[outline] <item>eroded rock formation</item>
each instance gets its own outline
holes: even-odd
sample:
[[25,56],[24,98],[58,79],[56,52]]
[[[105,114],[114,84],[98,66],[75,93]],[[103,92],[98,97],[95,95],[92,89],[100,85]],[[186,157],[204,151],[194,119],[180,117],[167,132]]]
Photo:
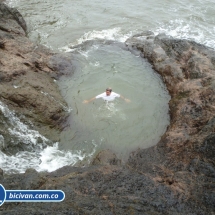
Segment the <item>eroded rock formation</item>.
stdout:
[[[162,77],[171,95],[171,100],[169,104],[170,108],[171,122],[166,132],[157,146],[165,150],[165,161],[171,166],[181,168],[181,165],[186,167],[196,160],[202,161],[209,164],[213,164],[214,160],[214,156],[213,152],[215,148],[213,141],[215,136],[214,131],[214,127],[215,93],[215,52],[209,48],[191,41],[175,39],[164,35],[146,37],[142,36],[132,38],[126,42],[131,46],[133,46],[140,50],[151,63],[153,67]],[[211,177],[215,172],[211,168]]]
[[[37,130],[42,134],[55,142],[59,140],[59,132],[62,126],[62,123],[67,115],[67,105],[61,95],[53,78],[57,76],[57,68],[61,62],[54,57],[52,52],[43,46],[33,43],[26,37],[27,31],[26,23],[19,12],[16,9],[7,7],[4,3],[0,3],[0,100],[12,110],[24,116],[25,116],[25,123],[29,124],[29,121],[33,123],[33,129]],[[6,135],[3,127],[1,125],[0,131]],[[11,141],[8,136],[8,141]]]

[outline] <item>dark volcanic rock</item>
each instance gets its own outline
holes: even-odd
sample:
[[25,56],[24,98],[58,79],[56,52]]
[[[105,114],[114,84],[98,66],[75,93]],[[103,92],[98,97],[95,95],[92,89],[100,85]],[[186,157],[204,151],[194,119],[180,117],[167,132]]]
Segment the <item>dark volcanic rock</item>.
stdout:
[[27,28],[26,23],[22,16],[17,9],[13,8],[10,8],[6,6],[7,5],[1,3],[0,6],[0,30],[8,33],[12,32],[16,34],[25,34],[27,30]]
[[98,154],[93,160],[91,164],[94,165],[109,165],[107,164],[114,165],[120,165],[121,163],[121,162],[114,153],[110,150],[104,150],[98,153]]
[[[63,168],[47,175],[40,173],[32,172],[31,176],[29,171],[24,174],[6,176],[1,183],[8,189],[59,189],[64,191],[66,197],[64,201],[60,203],[27,203],[21,204],[9,203],[5,203],[3,207],[6,211],[2,210],[2,214],[33,214],[37,211],[43,214],[130,214],[209,214],[211,210],[204,205],[196,205],[191,196],[186,200],[187,185],[179,181],[174,182],[178,186],[170,184],[172,181],[164,182],[161,177],[152,178],[150,174],[137,172],[124,167],[114,166],[109,165],[99,167],[93,166],[86,169],[76,168]],[[182,173],[186,178],[186,174]]]

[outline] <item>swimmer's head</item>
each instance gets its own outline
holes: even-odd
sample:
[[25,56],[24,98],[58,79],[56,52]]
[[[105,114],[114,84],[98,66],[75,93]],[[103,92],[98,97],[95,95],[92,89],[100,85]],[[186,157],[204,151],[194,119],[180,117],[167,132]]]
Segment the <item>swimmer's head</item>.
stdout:
[[109,96],[111,94],[112,90],[109,86],[106,90],[106,95]]
[[112,92],[112,88],[109,87],[105,90],[111,92]]

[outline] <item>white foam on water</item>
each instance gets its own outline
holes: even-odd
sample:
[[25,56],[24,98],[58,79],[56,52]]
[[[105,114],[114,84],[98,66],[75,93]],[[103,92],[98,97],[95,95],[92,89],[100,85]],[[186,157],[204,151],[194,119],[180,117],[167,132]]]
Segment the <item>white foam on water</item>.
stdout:
[[36,169],[36,170],[41,171],[46,171],[50,172],[62,167],[66,165],[73,165],[79,161],[82,161],[85,157],[81,151],[74,151],[76,152],[60,150],[58,148],[58,143],[56,143],[52,146],[49,146],[42,151],[41,150],[40,157],[41,162],[39,165]]
[[63,151],[58,149],[58,143],[56,143],[52,146],[48,146],[42,150],[41,151],[33,152],[24,151],[16,153],[15,155],[9,156],[0,151],[0,165],[3,170],[7,173],[11,174],[12,173],[23,173],[29,168],[33,168],[37,170],[38,171],[46,171],[50,172],[60,168],[66,165],[73,165],[78,162],[84,159],[85,157],[86,156],[79,151],[74,152],[70,151]]
[[[9,110],[7,106],[5,105],[0,101],[0,110],[7,119],[10,125],[9,129],[8,127],[8,132],[12,135],[10,136],[15,136],[18,141],[30,146],[36,145],[42,147],[42,145],[43,144],[46,144],[49,140],[42,135],[37,131],[30,129],[26,124],[22,123],[18,117],[16,116],[14,112]],[[37,145],[38,141],[42,143],[42,144],[38,144]],[[15,145],[16,143],[17,142],[12,143]]]
[[[9,131],[11,135],[15,136],[19,141],[17,142],[21,142],[26,144],[27,145],[36,145],[42,147],[42,145],[38,144],[38,138],[41,138],[43,142],[44,143],[48,141],[44,136],[40,135],[38,131],[31,130],[26,127],[28,126],[23,126],[19,128],[17,127],[16,127],[12,129],[9,128],[8,131]],[[14,141],[14,145],[16,144]]]
[[8,4],[10,7],[15,7],[19,4],[20,0],[7,0],[5,1],[7,5]]
[[103,40],[114,40],[122,42],[126,42],[124,41],[129,37],[121,33],[121,28],[118,27],[118,28],[109,29],[100,31],[95,31],[97,30],[90,31],[84,34],[82,37],[77,40],[78,44],[80,44],[88,40],[102,39]]
[[[212,48],[215,48],[214,38],[215,32],[215,28],[209,29],[202,29],[202,26],[201,28],[196,26],[197,24],[198,23],[186,22],[181,19],[177,19],[175,20],[171,20],[167,23],[165,24],[161,24],[158,28],[154,30],[154,32],[156,35],[160,33],[164,33],[175,38],[182,39],[194,40],[196,42],[203,44]],[[204,33],[207,32],[207,35]]]
[[[30,168],[34,168],[38,171],[53,171],[63,166],[68,165],[73,165],[78,162],[91,155],[86,155],[80,151],[71,151],[59,150],[58,143],[53,144],[53,146],[49,146],[46,144],[52,142],[46,138],[37,131],[31,129],[26,125],[20,121],[20,119],[16,116],[14,112],[9,110],[7,106],[0,102],[0,110],[7,119],[10,126],[8,129],[8,131],[12,137],[16,137],[12,144],[16,145],[18,141],[30,146],[28,151],[20,151],[13,155],[8,155],[0,151],[0,167],[7,173],[23,173],[26,169]],[[0,134],[0,150],[4,149],[4,137]],[[94,154],[96,145],[92,150],[92,154]],[[38,139],[40,140],[38,143]]]
[[112,40],[120,42],[125,42],[131,35],[132,37],[132,32],[126,33],[128,34],[123,34],[120,27],[116,28],[108,29],[106,29],[99,31],[94,30],[86,33],[78,39],[75,42],[61,48],[59,48],[60,51],[69,52],[73,51],[77,48],[74,48],[74,47],[83,43],[87,41],[94,40]]
[[12,156],[7,155],[1,151],[0,152],[0,165],[4,172],[9,173],[7,174],[18,173],[24,173],[26,169],[31,168],[36,168],[39,164],[40,162],[40,158],[38,153],[34,152],[29,152],[25,151],[16,153],[15,155],[10,155]]

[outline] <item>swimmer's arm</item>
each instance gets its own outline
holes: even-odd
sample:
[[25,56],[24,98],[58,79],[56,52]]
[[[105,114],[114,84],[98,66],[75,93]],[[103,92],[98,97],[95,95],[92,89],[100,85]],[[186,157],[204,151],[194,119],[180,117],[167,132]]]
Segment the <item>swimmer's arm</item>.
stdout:
[[95,97],[92,98],[88,100],[84,100],[83,103],[85,104],[89,103],[97,98]]
[[120,94],[120,99],[121,97],[124,101],[129,102],[130,102],[130,100],[121,95]]

